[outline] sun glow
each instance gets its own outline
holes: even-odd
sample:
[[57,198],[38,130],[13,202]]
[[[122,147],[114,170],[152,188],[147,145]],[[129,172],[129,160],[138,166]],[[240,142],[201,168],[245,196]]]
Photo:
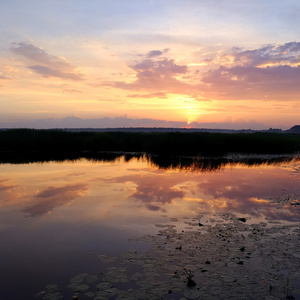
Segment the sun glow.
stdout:
[[191,108],[188,108],[186,112],[188,122],[187,120],[188,125],[189,124],[193,122],[197,122],[199,118],[199,116],[204,114],[204,112],[202,110],[194,108],[195,109]]

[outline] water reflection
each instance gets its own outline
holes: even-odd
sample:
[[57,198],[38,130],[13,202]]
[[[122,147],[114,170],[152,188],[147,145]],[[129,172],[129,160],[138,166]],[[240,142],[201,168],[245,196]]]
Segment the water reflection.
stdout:
[[134,185],[134,189],[128,196],[128,198],[133,198],[144,204],[147,209],[154,211],[160,210],[166,212],[166,204],[172,204],[175,199],[184,199],[185,192],[179,188],[176,188],[176,185],[182,181],[182,176],[173,176],[162,171],[153,171],[149,170],[140,174],[135,174],[122,176],[118,177],[111,178],[106,182],[122,184],[130,183]]
[[9,185],[8,181],[10,180],[7,179],[4,179],[0,180],[0,192],[5,191],[9,191],[18,186],[14,185]]
[[58,152],[56,153],[51,153],[29,152],[23,154],[11,152],[7,152],[5,153],[1,153],[0,164],[6,164],[4,163],[15,164],[42,163],[49,162],[74,162],[83,158],[95,162],[109,162],[113,163],[119,161],[129,162],[133,160],[146,160],[151,165],[160,169],[171,169],[195,171],[203,172],[216,171],[230,165],[242,164],[248,166],[272,165],[300,161],[300,156],[292,155],[246,155],[248,156],[237,155],[225,157],[192,157],[170,156],[162,156],[143,153],[104,152],[67,153],[67,154]]
[[134,187],[134,191],[127,196],[132,199],[143,205],[150,210],[166,212],[172,210],[174,215],[176,209],[182,212],[189,214],[205,212],[215,212],[244,213],[257,217],[271,217],[275,219],[294,221],[299,221],[299,209],[290,204],[294,201],[298,201],[299,189],[297,184],[297,180],[291,180],[291,176],[287,176],[286,170],[280,168],[268,167],[258,169],[254,168],[249,169],[241,165],[239,165],[234,168],[225,169],[221,172],[211,173],[180,173],[166,172],[161,170],[138,174],[129,175],[114,177],[106,181],[113,183],[126,184],[131,183]]
[[[0,260],[4,262],[0,270],[1,279],[5,279],[0,291],[6,298],[19,299],[21,294],[11,296],[15,288],[15,273],[20,274],[20,282],[36,283],[35,276],[45,283],[59,274],[70,276],[89,264],[87,257],[81,258],[86,253],[106,253],[119,252],[129,248],[127,241],[130,237],[156,232],[155,224],[164,222],[170,218],[181,220],[185,217],[195,218],[196,223],[201,217],[201,222],[205,223],[205,216],[214,217],[214,214],[232,213],[261,221],[266,219],[300,222],[300,205],[297,205],[300,193],[299,180],[299,158],[291,157],[233,157],[209,159],[192,157],[188,158],[176,157],[168,158],[135,154],[115,154],[111,153],[84,158],[54,161],[47,162],[44,158],[35,163],[29,163],[28,159],[21,164],[4,163],[3,157],[0,166],[0,233],[3,241],[0,245]],[[31,265],[38,265],[40,269],[33,274]],[[98,272],[98,267],[92,264],[91,268]],[[33,299],[31,294],[24,297],[28,299]],[[15,250],[22,249],[22,255]]]
[[67,205],[72,200],[83,195],[88,188],[87,184],[73,184],[75,185],[70,185],[59,187],[54,187],[52,186],[48,187],[34,195],[30,204],[23,209],[23,211],[31,216],[35,216],[44,214],[49,213],[55,208],[63,205]]
[[169,213],[177,216],[184,213],[193,214],[206,211],[215,212],[219,211],[250,214],[256,217],[269,217],[286,220],[297,221],[299,217],[298,209],[292,203],[298,200],[299,191],[297,182],[299,157],[238,157],[209,159],[205,158],[162,157],[133,154],[106,153],[86,159],[46,163],[14,165],[5,165],[0,182],[1,206],[14,205],[27,216],[34,217],[49,214],[61,207],[68,207],[69,212],[80,207],[82,211],[80,218],[94,217],[99,213],[102,218],[119,214],[122,206],[122,213],[132,217],[131,209],[137,209],[147,216],[147,211]]

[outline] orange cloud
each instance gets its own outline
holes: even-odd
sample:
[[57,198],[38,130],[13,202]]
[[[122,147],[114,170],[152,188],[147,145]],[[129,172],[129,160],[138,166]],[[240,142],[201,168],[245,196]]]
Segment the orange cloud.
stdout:
[[155,92],[157,93],[141,94],[135,94],[127,95],[127,97],[134,98],[153,98],[166,99],[168,98],[166,93],[162,92]]

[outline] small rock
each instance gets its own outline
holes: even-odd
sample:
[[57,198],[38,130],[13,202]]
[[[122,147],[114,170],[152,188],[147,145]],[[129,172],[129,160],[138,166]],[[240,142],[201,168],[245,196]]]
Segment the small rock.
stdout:
[[187,286],[189,287],[193,287],[197,285],[197,284],[194,280],[189,277],[187,279]]
[[246,222],[246,219],[244,218],[238,218],[238,220],[242,222]]

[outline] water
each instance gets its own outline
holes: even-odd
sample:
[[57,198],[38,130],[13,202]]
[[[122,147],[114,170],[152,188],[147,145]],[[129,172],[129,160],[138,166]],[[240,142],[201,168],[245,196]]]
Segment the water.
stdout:
[[[51,299],[45,296],[46,285],[55,284],[61,287],[60,293],[64,293],[66,299],[71,299],[74,292],[68,288],[70,278],[83,273],[98,274],[106,272],[107,265],[97,257],[100,255],[119,256],[131,249],[136,252],[147,251],[151,245],[144,239],[134,243],[129,240],[145,235],[156,236],[160,224],[174,224],[178,232],[187,231],[198,228],[200,223],[205,225],[222,221],[224,214],[233,214],[240,218],[247,218],[247,224],[265,222],[269,223],[276,222],[283,224],[298,224],[300,215],[298,203],[300,193],[299,178],[299,161],[295,159],[259,159],[217,160],[212,163],[207,160],[150,158],[135,156],[117,156],[110,159],[82,159],[70,161],[23,163],[14,164],[4,163],[0,165],[0,299]],[[89,298],[81,294],[81,299]]]

